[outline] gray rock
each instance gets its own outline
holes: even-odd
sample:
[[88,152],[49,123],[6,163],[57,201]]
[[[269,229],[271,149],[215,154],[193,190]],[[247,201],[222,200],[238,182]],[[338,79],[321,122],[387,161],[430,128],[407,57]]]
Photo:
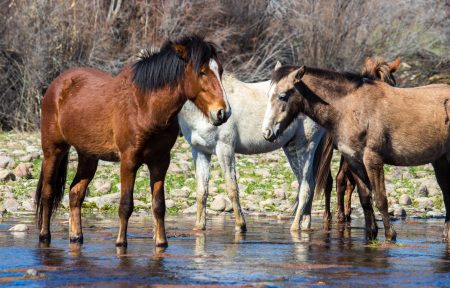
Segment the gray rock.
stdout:
[[12,158],[7,156],[0,156],[0,168],[2,169],[6,169],[4,168],[10,167],[10,163],[13,162],[14,162]]
[[402,205],[411,205],[412,202],[410,196],[408,194],[404,194],[400,196],[399,200],[399,204]]
[[190,194],[189,188],[187,189],[183,189],[186,187],[184,187],[181,189],[172,190],[170,193],[171,196],[179,198],[188,198]]
[[97,179],[99,180],[94,180],[93,185],[95,189],[95,191],[102,194],[106,194],[111,192],[112,186],[112,182],[109,180]]
[[14,175],[19,178],[23,178],[30,179],[32,175],[31,176],[31,172],[29,166],[24,163],[20,163],[15,169],[14,171]]
[[32,152],[31,155],[32,155],[32,159],[39,159],[41,155],[40,152]]
[[434,218],[443,217],[445,214],[441,211],[436,210],[432,210],[427,212],[427,216]]
[[6,199],[3,204],[5,210],[9,212],[13,213],[17,211],[19,207],[19,203],[13,198],[8,198],[10,199]]
[[280,189],[275,189],[274,194],[274,195],[277,199],[281,199],[282,200],[286,199],[286,193],[284,189],[282,189],[278,188]]
[[213,200],[210,205],[210,209],[216,211],[224,211],[227,205],[227,202],[224,196],[222,195],[217,195]]
[[6,182],[11,180],[15,180],[15,178],[14,174],[13,174],[8,170],[4,169],[0,169],[0,181]]
[[37,277],[39,273],[38,272],[36,269],[28,269],[25,274],[24,276],[25,278],[30,277]]
[[442,194],[442,192],[437,182],[433,177],[432,179],[428,179],[423,182],[422,183],[420,187],[425,187],[423,188],[424,190],[426,186],[427,193],[428,192],[427,196],[431,197],[436,196],[441,196]]
[[225,197],[226,203],[226,208],[225,206],[224,212],[229,212],[233,211],[233,208],[231,200],[227,197]]
[[20,232],[24,232],[29,230],[28,226],[25,224],[18,224],[14,226],[7,230],[11,231]]
[[414,196],[419,197],[427,197],[429,196],[427,185],[424,183],[422,183],[419,188],[415,191]]
[[19,158],[19,161],[24,162],[30,162],[33,158],[34,157],[30,154],[26,154],[28,155],[25,155]]
[[22,156],[26,154],[26,152],[22,150],[14,150],[11,154],[16,157],[18,157]]
[[395,208],[393,213],[395,217],[396,216],[404,217],[406,216],[406,212],[404,208],[402,207],[399,207]]
[[100,196],[96,197],[91,197],[86,199],[87,202],[95,204],[97,208],[101,208],[100,209],[108,205],[113,205],[119,202],[120,200],[120,192],[116,192],[118,193],[114,193]]
[[34,201],[32,200],[26,200],[24,201],[23,201],[21,205],[22,209],[24,209],[26,211],[34,211],[35,209],[34,205]]
[[183,214],[195,214],[197,210],[196,204],[193,205],[187,208],[182,211]]
[[261,176],[265,178],[266,177],[270,177],[271,175],[268,169],[264,168],[258,168],[254,170],[254,173],[257,175]]
[[174,200],[170,199],[165,199],[165,202],[166,208],[170,208],[175,207],[176,204]]
[[430,210],[434,207],[434,203],[432,199],[427,197],[420,197],[415,199],[417,203],[417,208],[426,210]]

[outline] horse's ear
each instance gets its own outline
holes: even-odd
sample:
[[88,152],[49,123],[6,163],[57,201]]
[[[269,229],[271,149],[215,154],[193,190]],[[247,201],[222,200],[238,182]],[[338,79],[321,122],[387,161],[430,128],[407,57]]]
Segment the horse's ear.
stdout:
[[278,70],[280,68],[281,68],[282,65],[280,61],[277,61],[273,71]]
[[293,80],[294,84],[295,84],[301,81],[302,78],[305,73],[305,66],[301,66],[300,68],[295,71],[293,72],[295,72],[294,81]]
[[401,63],[400,57],[398,57],[392,62],[388,63],[388,64],[390,71],[391,72],[395,72],[397,70]]
[[173,43],[172,46],[174,49],[176,53],[179,57],[185,61],[187,61],[187,51],[186,46],[185,46],[181,44]]

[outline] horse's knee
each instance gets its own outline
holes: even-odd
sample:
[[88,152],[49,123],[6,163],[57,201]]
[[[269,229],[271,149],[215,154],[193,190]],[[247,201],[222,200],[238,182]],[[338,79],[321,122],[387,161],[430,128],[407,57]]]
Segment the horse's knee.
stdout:
[[158,218],[164,217],[166,209],[165,202],[165,200],[164,199],[156,198],[158,199],[154,199],[152,203],[152,209],[155,216],[156,217],[160,217]]
[[129,218],[131,215],[134,208],[134,204],[132,199],[130,199],[127,197],[122,197],[120,201],[119,212],[119,216],[122,217]]

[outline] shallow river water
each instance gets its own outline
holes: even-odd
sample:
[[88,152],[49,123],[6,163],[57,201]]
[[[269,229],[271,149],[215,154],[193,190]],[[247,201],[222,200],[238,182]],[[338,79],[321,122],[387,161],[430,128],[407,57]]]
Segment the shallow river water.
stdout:
[[[45,286],[72,286],[79,285],[99,287],[148,285],[154,287],[184,287],[190,285],[275,287],[320,286],[369,287],[396,286],[450,286],[450,245],[441,242],[442,220],[422,220],[412,219],[395,221],[394,226],[398,233],[398,241],[396,245],[382,243],[384,231],[380,228],[379,235],[380,243],[368,245],[364,239],[363,221],[356,219],[349,225],[333,225],[329,231],[324,231],[319,216],[314,217],[312,231],[295,233],[289,231],[291,219],[283,220],[265,217],[247,217],[249,231],[244,234],[235,234],[233,220],[228,216],[213,216],[208,222],[208,230],[204,232],[191,231],[195,218],[184,216],[170,216],[166,218],[169,247],[164,250],[154,248],[152,237],[152,219],[145,217],[131,217],[130,222],[128,247],[125,251],[114,246],[118,222],[117,216],[111,215],[103,218],[91,217],[84,219],[84,245],[69,245],[68,240],[68,222],[62,218],[53,219],[52,244],[48,247],[39,247],[38,242],[38,232],[33,223],[33,218],[28,216],[17,218],[9,217],[0,222],[0,285]],[[11,232],[7,229],[18,223],[26,223],[31,229],[27,232]],[[30,267],[38,270],[40,276],[28,278],[22,277]]]

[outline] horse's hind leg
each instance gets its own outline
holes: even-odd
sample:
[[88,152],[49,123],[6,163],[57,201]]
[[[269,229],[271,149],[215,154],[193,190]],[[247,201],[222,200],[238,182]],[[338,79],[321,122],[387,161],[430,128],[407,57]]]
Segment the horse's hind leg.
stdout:
[[343,165],[347,165],[347,164],[342,156],[341,157],[341,158],[339,170],[336,177],[336,183],[337,205],[337,222],[342,223],[345,221],[344,206],[344,200],[346,185],[347,179]]
[[347,167],[346,176],[347,174],[346,193],[345,201],[344,206],[344,220],[347,222],[351,221],[351,200],[352,194],[355,188],[355,181],[353,177],[350,172],[349,167]]
[[98,159],[90,158],[88,156],[78,152],[78,165],[76,174],[72,183],[70,187],[69,197],[70,207],[70,230],[69,234],[70,242],[83,244],[83,239],[81,217],[81,207],[85,197],[87,188],[90,182],[94,176],[97,168],[98,163]]
[[359,197],[361,205],[363,209],[365,219],[366,231],[366,236],[368,240],[374,240],[377,238],[378,228],[375,217],[373,209],[373,205],[370,191],[360,178],[356,175],[352,173],[352,176],[356,184]]
[[216,147],[216,150],[219,162],[224,173],[225,179],[226,188],[229,196],[232,203],[235,220],[235,230],[238,232],[243,232],[247,231],[245,219],[242,212],[239,199],[239,190],[236,176],[235,167],[235,159],[234,150],[231,146],[221,142],[219,142]]
[[40,230],[39,240],[42,242],[49,243],[51,239],[50,228],[50,222],[53,210],[58,203],[64,191],[64,184],[67,166],[69,146],[64,144],[60,145],[52,145],[48,147],[43,147],[44,152],[44,156],[41,173],[42,180],[42,187],[38,187],[36,198],[37,202],[38,219]]
[[446,156],[444,156],[439,159],[433,163],[433,166],[435,171],[435,175],[438,183],[442,191],[443,195],[444,202],[446,210],[446,214],[443,235],[444,240],[449,241],[450,221],[450,161],[447,160]]
[[211,155],[199,151],[195,148],[193,148],[192,151],[196,172],[197,192],[197,205],[196,222],[193,230],[206,230],[206,206],[208,194]]
[[328,227],[332,219],[331,210],[331,196],[333,180],[332,179],[331,171],[330,170],[327,179],[327,180],[324,191],[325,197],[325,211],[323,216],[323,220],[326,226]]

